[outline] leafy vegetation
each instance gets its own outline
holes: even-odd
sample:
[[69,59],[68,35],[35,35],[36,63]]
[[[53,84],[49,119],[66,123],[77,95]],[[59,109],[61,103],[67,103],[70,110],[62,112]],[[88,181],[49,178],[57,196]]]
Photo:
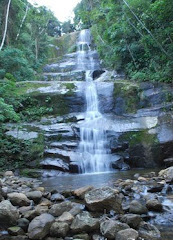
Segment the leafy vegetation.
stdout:
[[75,23],[76,27],[85,28],[89,28],[91,27],[100,56],[103,60],[106,67],[115,69],[118,71],[124,71],[130,79],[142,81],[154,81],[171,82],[173,73],[173,58],[172,54],[173,50],[173,0],[82,0],[75,9]]

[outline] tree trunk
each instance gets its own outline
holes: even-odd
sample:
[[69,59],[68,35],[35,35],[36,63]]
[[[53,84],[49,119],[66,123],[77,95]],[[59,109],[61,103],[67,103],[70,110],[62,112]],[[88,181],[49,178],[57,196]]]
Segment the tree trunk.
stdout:
[[38,38],[36,38],[35,41],[35,57],[37,61],[38,58]]
[[5,27],[2,40],[0,47],[0,51],[1,51],[4,45],[5,40],[7,32],[8,22],[9,11],[11,2],[11,0],[9,0],[7,7],[7,9],[5,21]]
[[27,15],[29,8],[29,2],[28,5],[27,5],[25,13],[20,25],[19,30],[18,32],[15,40],[18,40],[19,35],[20,37],[20,32],[24,22],[27,16]]

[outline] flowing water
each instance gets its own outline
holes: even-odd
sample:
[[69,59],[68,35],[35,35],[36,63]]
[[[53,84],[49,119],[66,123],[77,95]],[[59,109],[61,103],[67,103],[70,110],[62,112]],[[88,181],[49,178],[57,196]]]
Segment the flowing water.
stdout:
[[98,97],[95,83],[94,83],[92,75],[94,70],[100,69],[100,65],[98,59],[95,57],[96,53],[90,47],[92,42],[90,32],[89,30],[82,30],[79,37],[77,59],[78,69],[83,70],[87,73],[85,74],[86,82],[86,90],[85,92],[87,109],[86,110],[85,119],[80,128],[80,139],[79,150],[81,158],[79,165],[79,172],[85,173],[89,173],[106,172],[111,170],[111,164],[109,160],[109,151],[107,147],[107,141],[105,131],[97,128],[98,122],[103,116],[99,111],[98,104]]

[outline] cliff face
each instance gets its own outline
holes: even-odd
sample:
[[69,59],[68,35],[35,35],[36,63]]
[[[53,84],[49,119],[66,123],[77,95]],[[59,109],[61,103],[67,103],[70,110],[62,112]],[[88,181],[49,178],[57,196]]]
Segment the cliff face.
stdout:
[[[129,167],[154,167],[164,165],[164,160],[168,158],[172,157],[173,139],[172,109],[173,105],[173,93],[171,85],[166,84],[140,83],[128,81],[114,72],[103,69],[93,72],[94,81],[95,81],[98,94],[100,112],[104,115],[104,121],[99,123],[98,128],[104,128],[106,132],[108,141],[108,145],[114,160],[113,168],[128,169]],[[79,135],[80,124],[84,118],[86,108],[85,91],[85,71],[77,70],[76,65],[76,41],[79,33],[73,33],[58,39],[55,45],[51,46],[49,64],[44,67],[44,72],[42,77],[42,81],[31,83],[25,93],[31,98],[36,100],[38,104],[38,108],[45,106],[52,109],[49,114],[45,116],[40,121],[23,125],[23,132],[37,132],[44,137],[44,154],[40,165],[45,169],[44,174],[45,176],[57,174],[57,171],[70,172],[77,172],[78,168],[77,164],[78,158],[78,147],[80,139]],[[15,137],[20,136],[15,134],[16,129],[8,133]],[[35,167],[35,163],[30,163],[27,165]],[[97,52],[94,56],[94,58],[98,58]],[[172,164],[169,160],[166,164]]]

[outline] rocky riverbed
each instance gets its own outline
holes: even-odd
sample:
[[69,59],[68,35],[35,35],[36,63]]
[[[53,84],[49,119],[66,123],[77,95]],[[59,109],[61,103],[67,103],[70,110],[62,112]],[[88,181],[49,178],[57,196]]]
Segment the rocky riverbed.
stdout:
[[[63,239],[68,240],[77,239],[92,240],[104,239],[129,240],[135,239],[142,240],[172,239],[171,227],[173,226],[173,212],[171,212],[171,206],[173,199],[172,194],[173,166],[162,171],[156,176],[155,171],[143,176],[135,174],[135,180],[127,179],[125,180],[119,179],[115,182],[113,187],[106,186],[106,187],[95,188],[92,186],[86,186],[78,189],[59,192],[55,189],[48,191],[42,186],[40,180],[14,176],[13,172],[9,171],[4,173],[1,178],[0,185],[0,239],[4,240],[13,239],[23,240],[32,239],[41,239],[50,240]],[[163,227],[167,229],[167,233],[171,232],[168,239],[161,230]]]

